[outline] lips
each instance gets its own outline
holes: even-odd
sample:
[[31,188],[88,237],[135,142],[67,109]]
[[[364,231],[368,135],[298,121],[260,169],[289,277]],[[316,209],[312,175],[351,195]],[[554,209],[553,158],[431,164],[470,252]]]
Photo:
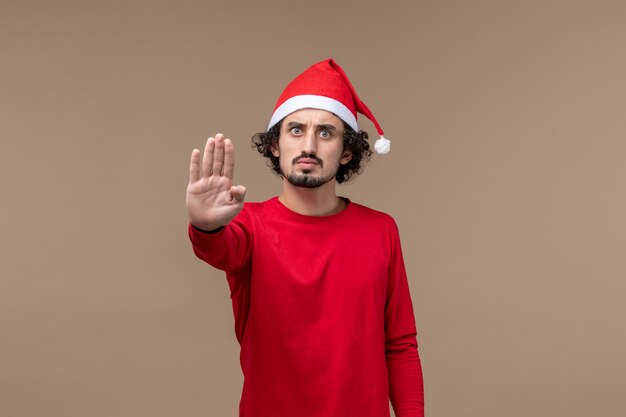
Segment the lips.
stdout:
[[312,154],[303,154],[293,159],[292,164],[297,165],[303,166],[309,168],[315,165],[320,165],[318,166],[323,167],[323,163],[321,159]]
[[296,161],[297,164],[309,166],[316,165],[319,163],[316,160],[308,158],[301,158]]

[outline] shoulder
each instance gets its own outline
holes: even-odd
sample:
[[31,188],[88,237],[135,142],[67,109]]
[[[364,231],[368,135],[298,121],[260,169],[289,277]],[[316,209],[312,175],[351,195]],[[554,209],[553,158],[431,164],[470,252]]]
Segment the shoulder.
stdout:
[[247,222],[253,222],[263,221],[263,219],[276,215],[277,207],[277,197],[273,197],[265,201],[259,202],[245,202],[244,207],[237,217],[240,221]]
[[276,205],[277,197],[273,197],[265,201],[259,202],[245,202],[243,211],[245,211],[251,214],[255,214],[274,209]]
[[389,214],[354,202],[350,202],[349,211],[349,217],[355,226],[367,230],[371,236],[375,235],[386,236],[392,239],[399,235],[398,227],[394,218]]
[[374,224],[379,224],[388,226],[397,227],[394,218],[390,215],[384,212],[353,202],[350,202],[350,206],[351,214],[356,217],[361,218],[370,222]]

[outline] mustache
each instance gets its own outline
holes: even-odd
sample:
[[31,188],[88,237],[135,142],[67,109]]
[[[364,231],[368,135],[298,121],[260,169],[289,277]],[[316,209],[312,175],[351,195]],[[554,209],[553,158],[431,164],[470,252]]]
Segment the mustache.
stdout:
[[304,159],[304,158],[308,159],[312,159],[316,161],[320,166],[321,167],[323,167],[323,161],[314,154],[310,153],[302,153],[301,155],[297,157],[292,160],[292,165],[295,165],[300,159]]

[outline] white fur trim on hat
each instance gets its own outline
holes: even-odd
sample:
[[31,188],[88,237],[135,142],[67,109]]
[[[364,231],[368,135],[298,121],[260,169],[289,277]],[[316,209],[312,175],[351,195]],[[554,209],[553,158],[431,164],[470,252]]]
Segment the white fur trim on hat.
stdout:
[[298,95],[290,98],[281,104],[274,112],[268,126],[268,130],[285,117],[290,114],[298,110],[306,108],[311,108],[325,110],[333,113],[349,125],[355,132],[359,130],[356,118],[352,112],[341,102],[332,98],[316,95]]

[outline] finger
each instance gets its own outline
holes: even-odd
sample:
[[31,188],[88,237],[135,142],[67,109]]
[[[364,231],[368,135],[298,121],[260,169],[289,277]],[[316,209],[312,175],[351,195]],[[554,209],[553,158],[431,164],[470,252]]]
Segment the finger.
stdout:
[[204,151],[202,162],[201,176],[205,178],[210,176],[212,168],[213,158],[215,143],[215,138],[211,137],[207,139]]
[[200,152],[198,149],[194,149],[192,152],[190,160],[190,175],[189,182],[190,184],[199,180],[200,167],[199,166],[199,156]]
[[224,144],[224,162],[223,173],[226,178],[232,179],[234,172],[234,147],[232,141],[229,139],[225,139]]
[[236,185],[238,186],[232,186],[229,191],[233,197],[234,200],[240,203],[242,203],[244,200],[246,192],[246,187],[241,185]]
[[213,163],[211,171],[212,175],[216,175],[221,176],[222,174],[222,170],[224,159],[224,136],[220,133],[215,136],[215,147],[213,155]]

